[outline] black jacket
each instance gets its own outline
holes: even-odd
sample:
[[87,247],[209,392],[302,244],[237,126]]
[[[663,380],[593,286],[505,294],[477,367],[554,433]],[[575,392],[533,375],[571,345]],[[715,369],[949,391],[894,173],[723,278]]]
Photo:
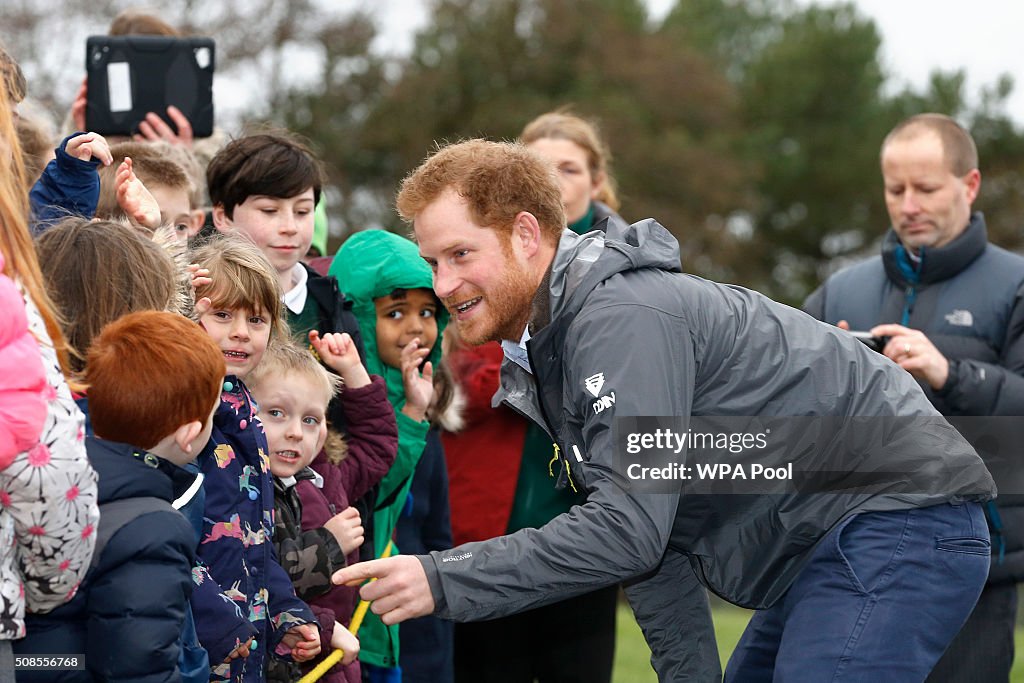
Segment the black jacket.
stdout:
[[[116,681],[157,682],[181,680],[178,667],[181,634],[187,601],[192,591],[191,569],[194,561],[194,536],[190,523],[180,513],[169,507],[164,510],[146,513],[123,525],[108,541],[80,587],[78,594],[67,604],[47,614],[29,616],[27,637],[12,644],[17,654],[85,654],[86,671],[18,671],[18,681]],[[169,503],[184,491],[195,477],[170,463],[129,445],[88,437],[86,443],[89,460],[99,476],[100,529],[103,525],[103,505],[135,497],[154,497]]]
[[[910,314],[905,326],[922,331],[949,361],[949,378],[938,392],[921,382],[925,394],[939,412],[952,418],[983,416],[1024,416],[1024,258],[988,243],[984,215],[975,212],[966,230],[948,245],[925,251],[918,283],[910,283],[898,264],[897,250],[901,243],[891,229],[885,238],[881,255],[837,272],[805,301],[804,310],[830,325],[846,319],[853,330],[866,330],[880,323],[903,322],[905,312]],[[994,450],[965,430],[965,434],[996,474],[1000,528],[993,528],[993,560],[989,581],[1024,581],[1024,491],[1001,477]],[[1002,432],[1009,421],[990,422]],[[953,419],[954,424],[972,426],[969,421]]]

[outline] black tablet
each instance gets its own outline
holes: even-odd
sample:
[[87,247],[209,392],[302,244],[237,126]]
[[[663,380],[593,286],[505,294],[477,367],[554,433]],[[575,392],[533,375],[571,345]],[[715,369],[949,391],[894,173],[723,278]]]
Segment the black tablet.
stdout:
[[87,39],[86,59],[87,85],[86,125],[88,130],[105,135],[130,135],[138,132],[138,124],[149,111],[160,115],[174,131],[178,128],[165,112],[169,105],[174,105],[189,119],[195,137],[209,137],[213,130],[213,105],[212,88],[214,68],[214,41],[210,38],[151,36],[92,36]]

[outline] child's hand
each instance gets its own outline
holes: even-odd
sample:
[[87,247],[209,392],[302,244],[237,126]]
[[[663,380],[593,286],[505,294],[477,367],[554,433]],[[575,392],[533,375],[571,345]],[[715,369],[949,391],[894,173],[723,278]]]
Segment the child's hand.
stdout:
[[358,510],[350,506],[340,513],[336,514],[323,525],[335,538],[346,556],[361,546],[364,540],[364,531]]
[[89,132],[70,138],[65,147],[65,152],[69,155],[83,161],[89,161],[94,158],[100,161],[106,166],[110,165],[113,160],[108,144],[104,137],[98,134]]
[[238,657],[244,658],[248,657],[254,640],[253,638],[249,638],[246,642],[241,644],[234,650],[225,659],[223,663],[228,663],[235,659],[240,658]]
[[358,388],[370,384],[370,378],[362,364],[355,344],[348,333],[328,333],[321,337],[316,329],[309,332],[309,341],[324,363],[336,371],[342,378],[347,388]]
[[317,628],[311,624],[303,624],[289,629],[282,638],[279,647],[283,646],[286,650],[290,651],[292,659],[297,662],[305,662],[317,656],[320,652],[321,648],[319,634]]
[[401,356],[401,366],[406,403],[402,410],[407,416],[417,421],[423,421],[426,417],[426,411],[432,400],[434,393],[432,364],[428,361],[424,366],[422,375],[419,370],[419,366],[432,350],[428,347],[420,347],[420,338],[415,338],[402,349]]
[[203,297],[195,302],[190,318],[202,327],[203,326],[200,320],[212,307],[212,300],[207,297]]
[[130,219],[147,229],[154,230],[160,227],[161,221],[160,208],[153,196],[138,177],[134,174],[131,157],[126,157],[118,168],[115,180],[116,194],[118,203]]
[[188,267],[190,278],[190,286],[194,298],[196,290],[200,287],[212,284],[212,280],[209,276],[210,272],[207,268],[201,268],[199,264],[192,263]]
[[360,649],[360,645],[356,636],[350,632],[344,626],[337,622],[335,622],[330,643],[332,649],[341,649],[344,653],[341,663],[346,665],[355,661]]

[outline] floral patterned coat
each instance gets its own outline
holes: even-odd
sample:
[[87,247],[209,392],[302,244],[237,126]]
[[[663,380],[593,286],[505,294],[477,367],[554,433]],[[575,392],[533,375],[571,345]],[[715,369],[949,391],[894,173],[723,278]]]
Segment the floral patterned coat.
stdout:
[[41,315],[31,300],[24,298],[29,329],[38,341],[46,376],[46,416],[38,443],[15,456],[11,464],[0,472],[0,639],[15,639],[25,636],[24,609],[39,613],[47,612],[72,599],[89,566],[95,541],[94,533],[99,517],[97,502],[97,478],[85,454],[83,418],[65,382]]

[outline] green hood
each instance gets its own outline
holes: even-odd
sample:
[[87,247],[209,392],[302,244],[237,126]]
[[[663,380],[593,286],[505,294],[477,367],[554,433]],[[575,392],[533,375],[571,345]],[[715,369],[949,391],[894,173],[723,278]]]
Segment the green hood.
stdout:
[[[358,321],[367,354],[366,366],[370,373],[382,376],[386,381],[389,399],[397,412],[405,403],[404,390],[400,370],[384,365],[379,357],[376,335],[376,313],[374,299],[389,295],[396,289],[411,289],[424,288],[432,291],[432,272],[420,255],[416,246],[412,241],[396,234],[382,230],[363,230],[349,238],[337,253],[328,273],[338,280],[340,288],[353,303],[353,312]],[[448,311],[440,305],[437,314],[438,337],[428,358],[436,369],[441,356],[442,333],[449,319]]]

